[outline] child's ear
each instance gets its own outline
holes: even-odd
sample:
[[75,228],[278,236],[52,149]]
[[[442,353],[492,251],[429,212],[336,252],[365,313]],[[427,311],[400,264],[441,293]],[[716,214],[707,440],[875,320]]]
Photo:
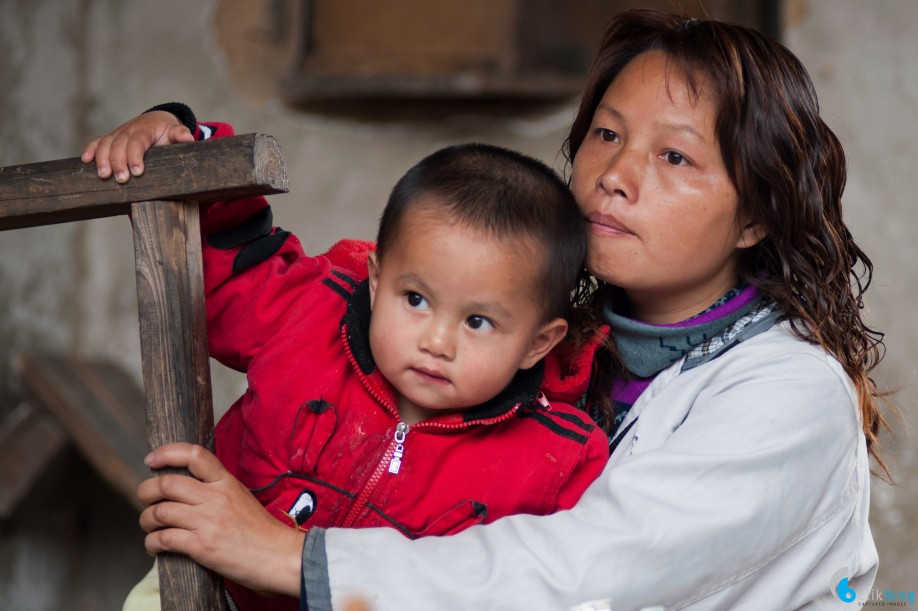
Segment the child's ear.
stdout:
[[566,336],[568,328],[568,322],[562,318],[556,318],[544,324],[530,343],[529,349],[520,365],[520,369],[529,369],[537,363],[543,358]]
[[370,297],[370,307],[372,309],[375,298],[376,287],[377,287],[379,276],[379,267],[377,255],[376,251],[370,251],[368,255],[367,263],[368,267],[368,273]]

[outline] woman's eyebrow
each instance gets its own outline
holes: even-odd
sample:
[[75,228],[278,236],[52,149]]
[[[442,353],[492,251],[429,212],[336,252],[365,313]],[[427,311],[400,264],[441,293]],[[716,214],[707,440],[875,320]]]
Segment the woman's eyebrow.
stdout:
[[[654,125],[659,128],[669,131],[682,133],[692,138],[704,142],[708,142],[702,133],[697,130],[692,124],[677,122],[655,121]],[[623,114],[613,107],[605,103],[600,102],[597,107],[597,111],[601,110],[618,120],[627,123]]]

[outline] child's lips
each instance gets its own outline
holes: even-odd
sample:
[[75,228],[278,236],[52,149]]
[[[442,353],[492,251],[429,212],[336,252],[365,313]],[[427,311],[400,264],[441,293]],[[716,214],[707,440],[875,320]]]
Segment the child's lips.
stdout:
[[451,381],[437,370],[424,367],[413,367],[412,370],[421,377],[426,380],[436,384],[447,385],[451,383]]

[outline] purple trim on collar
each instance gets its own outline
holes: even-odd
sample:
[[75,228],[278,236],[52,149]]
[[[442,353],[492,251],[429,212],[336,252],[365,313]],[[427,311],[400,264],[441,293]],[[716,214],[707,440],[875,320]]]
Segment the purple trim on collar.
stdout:
[[675,323],[657,325],[655,326],[676,328],[692,326],[707,323],[724,317],[746,306],[759,297],[759,292],[757,288],[750,285],[741,291],[737,296],[718,306],[686,320]]
[[656,376],[648,378],[637,378],[626,381],[618,379],[613,380],[611,390],[611,395],[613,400],[631,406],[655,378]]

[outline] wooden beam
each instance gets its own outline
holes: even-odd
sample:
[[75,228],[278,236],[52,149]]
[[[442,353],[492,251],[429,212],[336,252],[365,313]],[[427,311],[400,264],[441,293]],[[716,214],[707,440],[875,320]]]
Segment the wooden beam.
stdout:
[[27,493],[48,464],[68,443],[67,436],[50,415],[27,404],[23,403],[8,413],[0,423],[0,519],[8,518],[12,514],[19,502]]
[[137,485],[151,474],[142,461],[148,451],[144,415],[144,394],[126,372],[110,363],[46,354],[26,354],[18,360],[17,373],[22,382],[25,396],[30,405],[46,409],[67,433],[82,456],[107,483],[136,509],[144,509],[137,496]]
[[282,152],[275,138],[264,134],[247,134],[151,149],[146,153],[144,174],[121,185],[112,179],[99,180],[94,163],[85,164],[78,158],[73,158],[0,168],[0,230],[5,230],[127,214],[132,203],[155,200],[193,200],[199,202],[287,192],[288,184]]
[[[131,210],[134,239],[143,375],[146,394],[146,415],[149,444],[154,448],[170,442],[186,441],[212,448],[213,418],[206,327],[198,206],[192,202],[147,202],[133,204]],[[219,610],[225,608],[221,578],[181,554],[159,554],[158,559],[162,610],[187,609]]]

